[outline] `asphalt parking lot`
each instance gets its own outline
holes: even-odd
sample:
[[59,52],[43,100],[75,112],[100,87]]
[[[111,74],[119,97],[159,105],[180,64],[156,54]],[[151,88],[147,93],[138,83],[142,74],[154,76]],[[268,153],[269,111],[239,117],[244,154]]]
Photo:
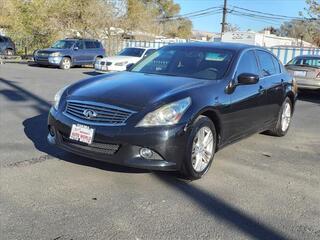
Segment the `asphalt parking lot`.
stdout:
[[290,131],[286,137],[280,138],[259,134],[225,148],[216,154],[215,161],[211,169],[203,179],[192,182],[182,180],[175,173],[153,172],[122,167],[95,161],[64,152],[48,145],[46,141],[47,129],[46,123],[47,113],[54,95],[57,90],[67,84],[95,75],[91,68],[74,68],[68,71],[51,68],[35,67],[24,64],[0,64],[0,159],[1,169],[0,180],[1,188],[0,201],[1,239],[57,239],[61,240],[80,239],[283,239],[320,239],[320,93],[312,92],[305,92],[300,95]]

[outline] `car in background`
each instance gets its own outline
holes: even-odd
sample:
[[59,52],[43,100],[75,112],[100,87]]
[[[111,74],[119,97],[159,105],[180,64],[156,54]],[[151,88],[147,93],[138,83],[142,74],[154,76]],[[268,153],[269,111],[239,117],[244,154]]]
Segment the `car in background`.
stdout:
[[11,56],[15,54],[16,48],[14,42],[9,37],[3,36],[0,35],[0,55],[4,55]]
[[116,56],[107,57],[100,59],[97,60],[95,64],[95,70],[99,72],[110,71],[125,71],[128,65],[137,63],[140,60],[150,55],[157,50],[153,48],[135,47],[130,47],[124,49]]
[[68,39],[56,41],[50,48],[37,50],[34,54],[34,63],[41,65],[47,65],[58,66],[62,69],[68,69],[73,66],[78,65],[92,65],[99,59],[105,57],[105,50],[102,45],[98,40],[90,39]]
[[288,72],[292,75],[293,75],[297,83],[298,88],[303,89],[320,89],[320,55],[303,55],[294,58],[287,64],[285,66]]
[[76,154],[99,160],[133,167],[160,170],[178,170],[191,179],[201,178],[208,170],[213,161],[216,151],[230,144],[255,133],[267,131],[271,134],[279,137],[287,134],[290,125],[297,95],[295,84],[292,77],[273,54],[264,48],[248,45],[225,43],[184,43],[165,46],[140,61],[127,71],[105,74],[86,79],[65,87],[58,91],[48,117],[48,142]]

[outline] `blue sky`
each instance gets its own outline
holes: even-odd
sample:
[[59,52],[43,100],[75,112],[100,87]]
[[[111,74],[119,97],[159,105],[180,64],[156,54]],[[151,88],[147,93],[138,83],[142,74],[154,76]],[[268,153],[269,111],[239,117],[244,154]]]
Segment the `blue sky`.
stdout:
[[[228,0],[228,4],[229,6],[233,5],[239,7],[255,10],[268,13],[277,14],[295,17],[299,17],[299,11],[302,11],[306,7],[305,0]],[[246,17],[234,16],[230,15],[226,18],[228,23],[235,24],[239,26],[241,30],[246,30],[250,29],[254,31],[258,31],[264,28],[272,25],[275,27],[280,27],[281,22],[277,21],[273,22],[266,22],[254,20]],[[205,9],[211,7],[219,6],[223,5],[223,0],[174,0],[175,2],[180,4],[181,10],[181,14],[189,13],[195,11]],[[201,17],[192,19],[194,29],[212,32],[220,32],[221,26],[221,22],[222,14],[220,13],[214,15]]]

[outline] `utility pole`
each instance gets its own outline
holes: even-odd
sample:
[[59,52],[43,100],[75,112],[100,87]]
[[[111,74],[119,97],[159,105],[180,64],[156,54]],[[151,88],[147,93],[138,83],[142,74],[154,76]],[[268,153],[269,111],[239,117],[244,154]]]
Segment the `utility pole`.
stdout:
[[221,38],[222,36],[222,35],[225,31],[226,22],[227,8],[227,0],[224,0],[223,13],[222,19],[222,23],[220,24],[222,24],[221,29]]

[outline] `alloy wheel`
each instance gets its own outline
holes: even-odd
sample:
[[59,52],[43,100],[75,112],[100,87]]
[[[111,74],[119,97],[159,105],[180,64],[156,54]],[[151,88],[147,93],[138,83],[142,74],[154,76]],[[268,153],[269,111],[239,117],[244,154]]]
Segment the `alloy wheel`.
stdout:
[[64,69],[70,69],[71,65],[71,63],[69,59],[68,58],[64,58],[62,64]]
[[213,138],[213,134],[210,128],[206,126],[199,129],[193,141],[192,150],[192,165],[193,169],[197,172],[202,172],[208,165],[213,156],[213,144],[214,139]]
[[284,106],[283,111],[281,117],[281,129],[284,133],[287,130],[290,124],[291,120],[291,106],[289,102],[286,102]]

